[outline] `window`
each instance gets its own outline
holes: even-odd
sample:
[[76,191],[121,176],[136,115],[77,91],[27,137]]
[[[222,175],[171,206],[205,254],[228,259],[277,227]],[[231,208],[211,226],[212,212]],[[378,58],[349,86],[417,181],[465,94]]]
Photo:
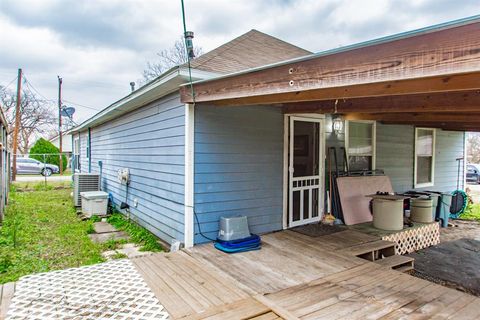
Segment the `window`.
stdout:
[[79,138],[75,138],[74,141],[74,160],[73,158],[74,164],[74,169],[79,171],[80,169],[80,140]]
[[415,128],[415,161],[414,165],[415,169],[414,176],[414,188],[421,187],[433,186],[434,182],[434,171],[435,149],[435,129],[423,128]]
[[376,123],[373,121],[347,121],[346,126],[346,148],[348,156],[349,169],[353,171],[366,170],[375,170],[376,136]]

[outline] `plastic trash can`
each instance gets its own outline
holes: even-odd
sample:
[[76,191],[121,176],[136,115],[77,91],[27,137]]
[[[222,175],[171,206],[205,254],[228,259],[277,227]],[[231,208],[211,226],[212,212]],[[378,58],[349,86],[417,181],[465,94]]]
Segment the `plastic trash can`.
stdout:
[[438,205],[439,207],[437,211],[437,219],[439,219],[441,223],[441,227],[448,227],[448,223],[450,214],[450,209],[452,198],[452,194],[450,193],[442,193],[440,198],[439,199],[439,203]]
[[373,199],[372,212],[373,210],[373,226],[378,229],[384,230],[397,231],[403,229],[403,205],[404,201],[403,199],[395,200],[377,199]]
[[107,212],[108,202],[108,193],[101,191],[92,191],[88,192],[81,192],[80,195],[82,199],[82,213],[87,217],[91,217],[94,215],[101,216],[105,216]]
[[411,210],[410,219],[415,222],[424,223],[430,223],[434,221],[432,214],[432,208],[433,200],[430,198],[412,198],[411,201]]

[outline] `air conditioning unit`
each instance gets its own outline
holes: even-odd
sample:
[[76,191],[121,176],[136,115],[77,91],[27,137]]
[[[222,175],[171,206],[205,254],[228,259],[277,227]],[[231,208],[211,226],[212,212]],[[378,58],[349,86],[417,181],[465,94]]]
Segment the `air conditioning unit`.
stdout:
[[81,199],[80,192],[96,191],[100,191],[100,174],[82,173],[77,173],[73,175],[73,181],[74,185],[73,192],[73,200],[75,206],[81,206]]

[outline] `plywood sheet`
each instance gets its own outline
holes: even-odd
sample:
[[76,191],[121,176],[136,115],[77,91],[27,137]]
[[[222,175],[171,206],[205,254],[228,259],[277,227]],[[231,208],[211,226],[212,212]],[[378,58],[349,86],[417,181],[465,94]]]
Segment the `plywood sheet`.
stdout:
[[388,176],[361,176],[357,177],[338,177],[337,182],[339,195],[343,213],[344,221],[346,225],[350,225],[372,221],[372,216],[369,207],[370,198],[366,197],[379,191],[384,192],[393,192],[391,182]]

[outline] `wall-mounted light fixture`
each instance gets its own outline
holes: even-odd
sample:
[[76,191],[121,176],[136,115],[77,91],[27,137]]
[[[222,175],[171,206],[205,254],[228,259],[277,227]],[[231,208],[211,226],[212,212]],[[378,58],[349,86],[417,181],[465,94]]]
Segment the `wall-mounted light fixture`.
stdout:
[[341,117],[342,116],[334,116],[332,120],[332,128],[334,133],[337,134],[341,133],[343,130],[343,121]]

